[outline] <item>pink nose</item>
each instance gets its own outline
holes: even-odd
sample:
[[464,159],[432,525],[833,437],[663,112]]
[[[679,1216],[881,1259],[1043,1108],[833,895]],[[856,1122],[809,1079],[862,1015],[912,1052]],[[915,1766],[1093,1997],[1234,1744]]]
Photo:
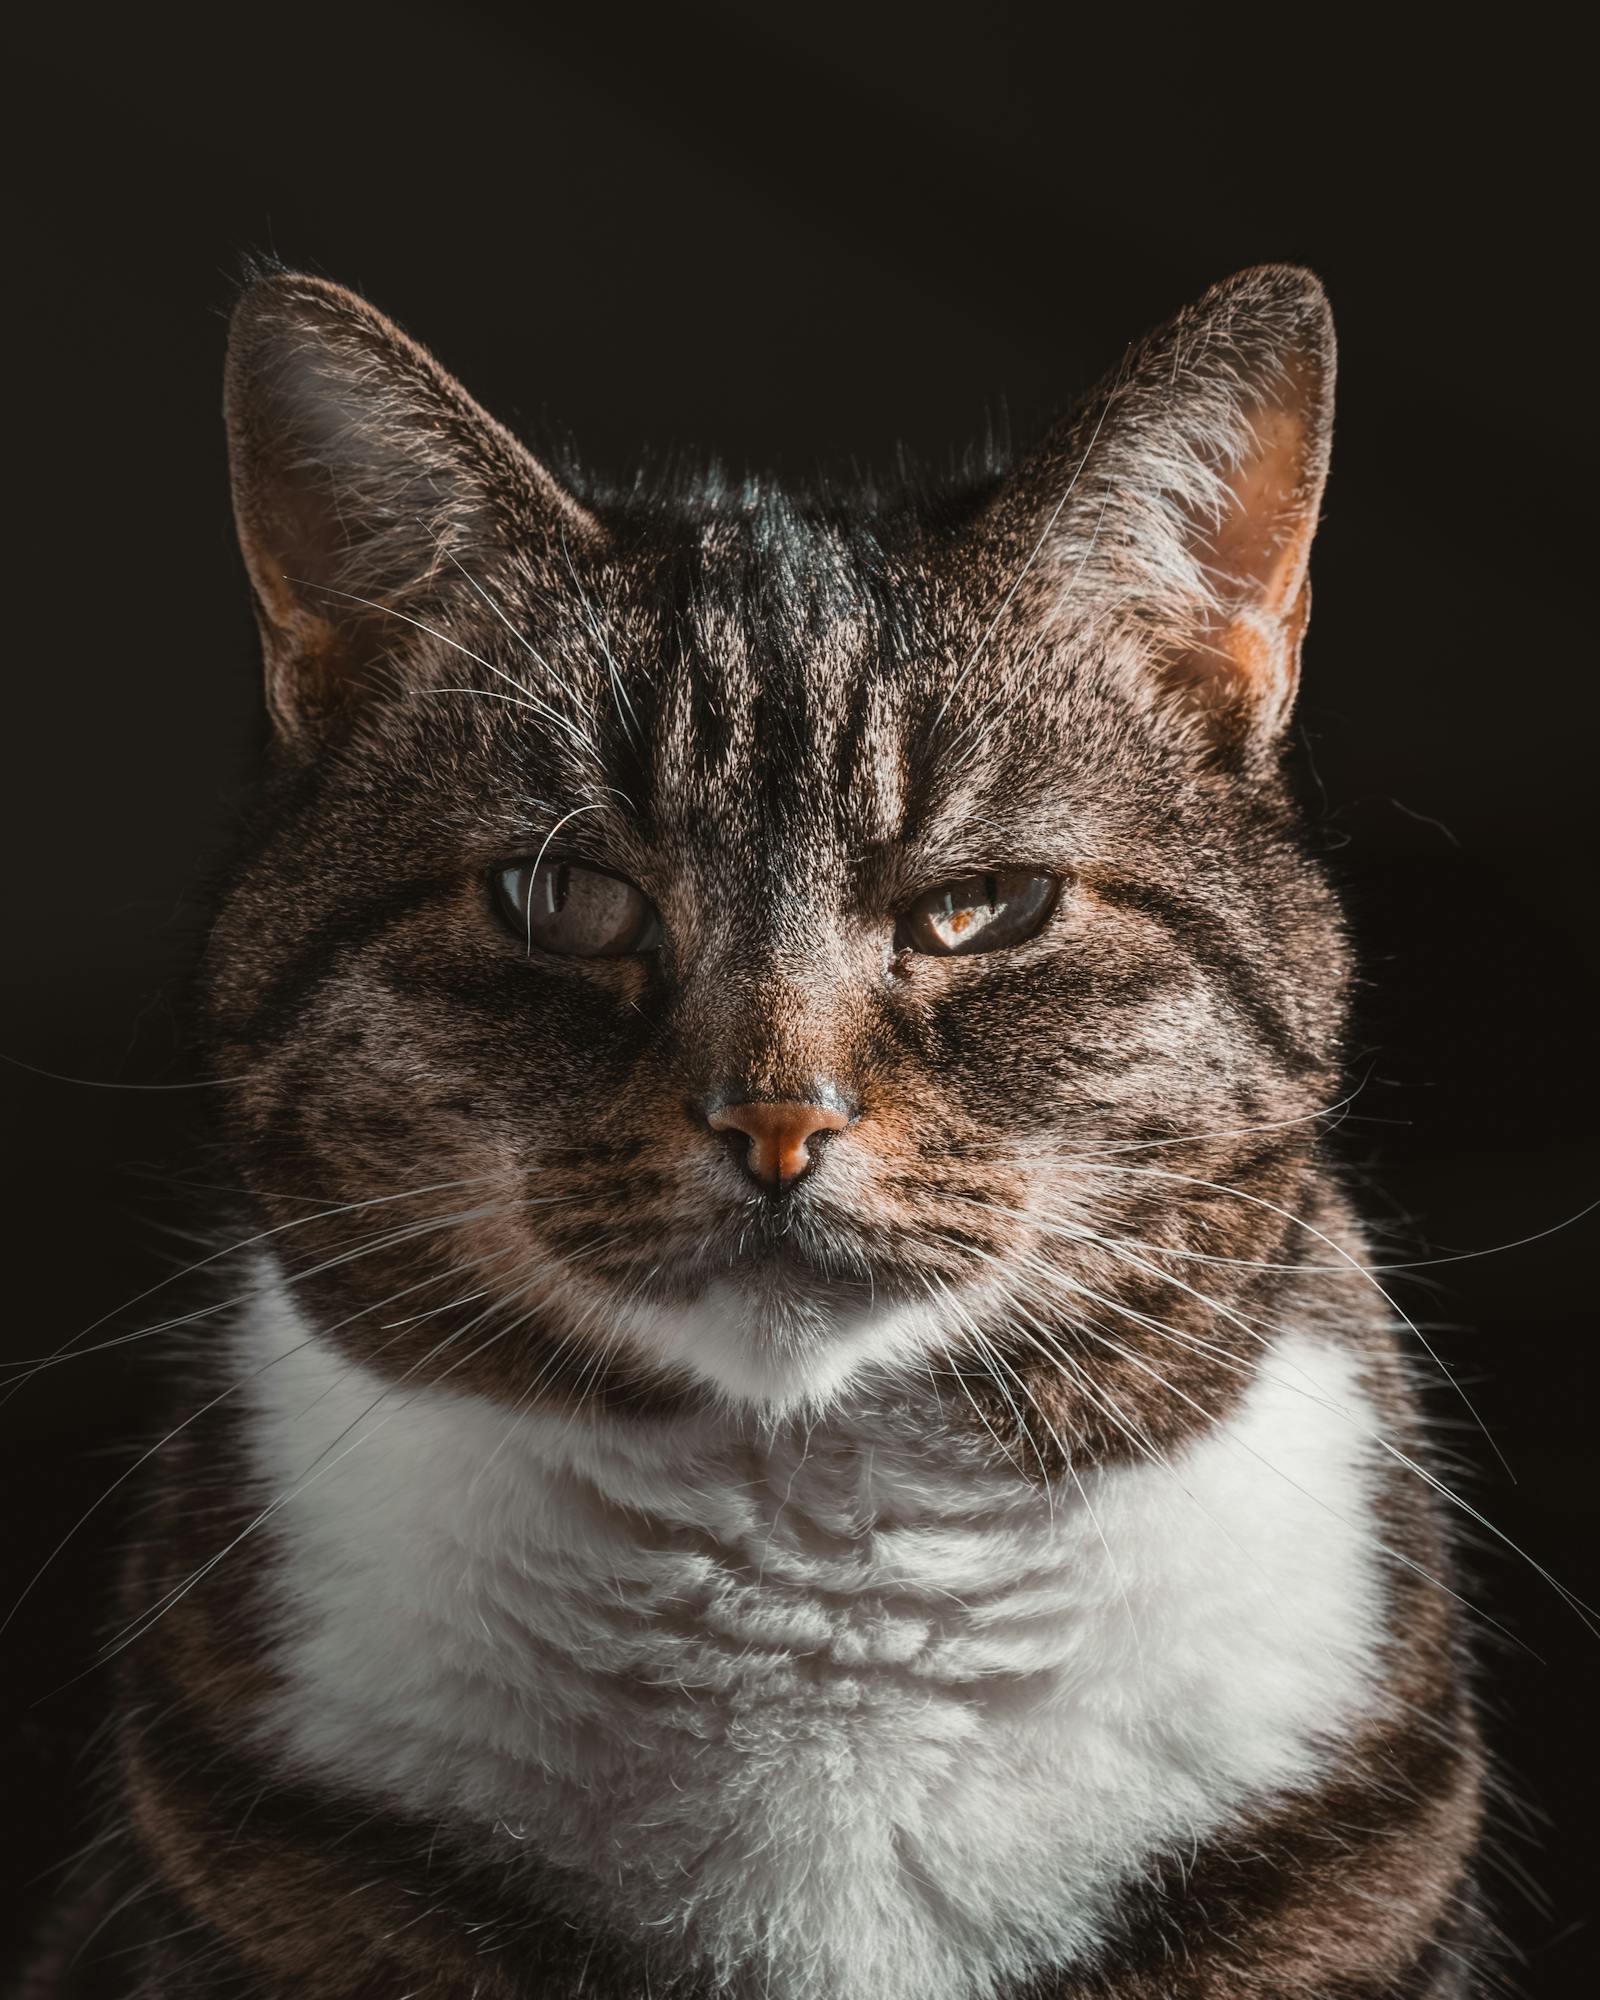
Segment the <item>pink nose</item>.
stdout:
[[749,1175],[769,1191],[776,1191],[798,1178],[812,1163],[807,1142],[819,1133],[843,1131],[850,1121],[845,1113],[822,1105],[799,1102],[748,1102],[709,1112],[707,1121],[714,1131],[743,1134],[749,1141],[744,1164]]

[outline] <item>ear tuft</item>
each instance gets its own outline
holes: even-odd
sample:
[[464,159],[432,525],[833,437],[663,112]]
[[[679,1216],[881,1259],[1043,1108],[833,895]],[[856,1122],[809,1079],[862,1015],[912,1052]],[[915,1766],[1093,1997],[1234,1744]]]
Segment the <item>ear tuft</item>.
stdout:
[[587,536],[594,524],[542,468],[418,345],[354,294],[312,276],[278,272],[256,278],[239,300],[231,319],[225,397],[236,518],[264,637],[270,709],[287,735],[344,713],[370,690],[376,665],[393,650],[406,619],[425,621],[460,592],[463,570],[480,574],[519,543],[562,531]]

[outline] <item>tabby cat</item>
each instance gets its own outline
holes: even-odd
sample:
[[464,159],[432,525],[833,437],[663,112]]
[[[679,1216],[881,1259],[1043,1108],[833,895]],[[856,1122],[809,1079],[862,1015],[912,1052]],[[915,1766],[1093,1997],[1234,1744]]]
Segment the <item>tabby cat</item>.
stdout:
[[263,638],[273,743],[251,838],[224,886],[199,1005],[243,1212],[132,1561],[117,1633],[119,1813],[88,1898],[33,1973],[32,1993],[173,2000],[1442,2000],[1474,1991],[1480,1760],[1406,1346],[1325,1152],[1349,974],[1338,907],[1303,838],[1283,768],[1331,430],[1334,335],[1317,280],[1274,266],[1236,276],[1141,344],[1032,455],[943,485],[806,498],[759,480],[605,493],[538,463],[417,345],[349,292],[281,271],[254,280],[233,314],[226,399],[237,517]]

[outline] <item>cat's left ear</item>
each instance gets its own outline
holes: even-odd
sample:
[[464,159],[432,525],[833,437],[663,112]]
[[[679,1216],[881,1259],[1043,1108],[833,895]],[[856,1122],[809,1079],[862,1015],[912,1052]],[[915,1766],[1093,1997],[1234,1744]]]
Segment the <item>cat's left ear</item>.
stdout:
[[1174,697],[1218,745],[1250,756],[1268,753],[1291,712],[1310,600],[1309,558],[1329,463],[1335,366],[1333,322],[1323,286],[1303,268],[1270,266],[1239,273],[1131,350],[1123,365],[1017,473],[998,506],[1012,546],[1031,567],[1026,606],[1034,619],[1068,629],[1085,620],[1123,629]]
[[563,538],[576,545],[599,536],[597,524],[543,467],[413,340],[356,295],[315,277],[285,272],[256,280],[235,306],[230,329],[225,398],[236,519],[263,635],[269,710],[282,735],[293,741],[346,718],[376,691],[420,625],[448,631],[455,610],[513,549],[530,559]]

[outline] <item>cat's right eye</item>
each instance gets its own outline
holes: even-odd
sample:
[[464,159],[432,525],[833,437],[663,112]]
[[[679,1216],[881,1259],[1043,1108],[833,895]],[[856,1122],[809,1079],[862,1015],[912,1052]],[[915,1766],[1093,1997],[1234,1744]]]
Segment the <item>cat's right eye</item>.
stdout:
[[493,883],[497,907],[508,928],[529,947],[567,957],[606,958],[633,955],[654,949],[661,941],[661,925],[654,906],[632,882],[602,870],[559,859],[517,861],[495,871]]

